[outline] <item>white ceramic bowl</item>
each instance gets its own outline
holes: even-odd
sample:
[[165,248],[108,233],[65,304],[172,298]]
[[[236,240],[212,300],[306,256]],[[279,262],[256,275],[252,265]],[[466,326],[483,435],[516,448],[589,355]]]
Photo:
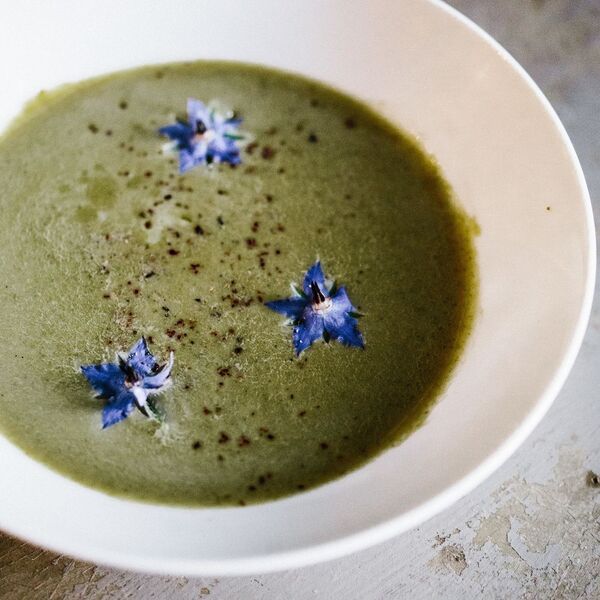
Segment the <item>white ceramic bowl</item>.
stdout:
[[0,48],[3,89],[0,99],[0,128],[17,113],[24,101],[43,88],[126,67],[173,60],[207,58],[233,59],[276,66],[318,78],[367,101],[419,138],[426,149],[436,157],[465,209],[475,217],[482,228],[477,244],[481,284],[478,315],[472,337],[449,386],[425,424],[404,443],[342,479],[291,498],[257,506],[221,509],[185,509],[140,504],[113,498],[67,480],[25,456],[20,450],[0,436],[0,528],[34,543],[92,561],[145,571],[185,574],[239,574],[288,568],[333,558],[381,541],[422,522],[472,489],[502,463],[535,427],[560,389],[575,358],[589,317],[595,269],[594,225],[584,179],[570,141],[550,105],[521,67],[492,39],[459,14],[436,1],[414,0],[238,1],[180,1],[112,0],[94,4],[71,0],[44,2],[25,0],[4,7],[0,20]]

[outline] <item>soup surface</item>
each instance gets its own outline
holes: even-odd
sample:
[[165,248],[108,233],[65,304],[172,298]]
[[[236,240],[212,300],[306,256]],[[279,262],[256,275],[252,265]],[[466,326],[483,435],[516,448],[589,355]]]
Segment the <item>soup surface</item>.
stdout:
[[[3,343],[0,385],[0,430],[32,456],[73,479],[107,492],[148,501],[192,505],[221,505],[264,501],[309,488],[345,474],[419,426],[450,375],[471,326],[476,287],[472,222],[457,207],[436,165],[411,138],[397,131],[362,104],[310,80],[271,70],[238,64],[206,62],[149,67],[116,74],[40,94],[0,141],[0,281],[0,330]],[[124,422],[101,429],[102,400],[94,399],[80,365],[114,361],[116,351],[126,351],[143,334],[161,361],[174,350],[173,385],[158,400],[166,416],[162,425],[135,412]],[[318,256],[328,277],[345,286],[353,303],[364,315],[358,323],[365,340],[365,350],[320,342],[295,358],[289,326],[263,302],[286,297]],[[254,141],[241,150],[242,165],[201,165],[180,175],[177,156],[166,151],[156,129],[184,115],[188,96],[236,110]]]

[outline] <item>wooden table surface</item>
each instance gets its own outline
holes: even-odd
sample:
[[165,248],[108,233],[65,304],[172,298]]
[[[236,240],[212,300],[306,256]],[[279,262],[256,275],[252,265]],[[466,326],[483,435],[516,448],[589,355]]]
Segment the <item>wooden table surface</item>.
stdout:
[[[323,565],[275,574],[236,578],[207,578],[195,579],[141,575],[84,563],[30,546],[0,533],[0,600],[34,600],[127,598],[132,600],[161,599],[295,599],[474,598],[600,598],[600,483],[596,473],[600,474],[600,314],[596,302],[583,347],[569,380],[545,419],[529,439],[493,477],[461,501],[418,528],[377,547]],[[596,213],[600,199],[600,0],[451,0],[454,5],[499,40],[532,75],[553,104],[571,136],[585,171]]]

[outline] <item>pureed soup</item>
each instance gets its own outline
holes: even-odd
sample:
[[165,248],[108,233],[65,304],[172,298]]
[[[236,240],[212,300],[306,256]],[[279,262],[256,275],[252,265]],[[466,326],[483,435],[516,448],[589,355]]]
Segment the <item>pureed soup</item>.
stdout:
[[[109,493],[148,501],[192,505],[242,504],[276,498],[326,482],[360,465],[419,426],[455,365],[471,326],[476,288],[472,222],[458,209],[435,163],[410,139],[361,104],[316,82],[277,71],[231,63],[208,62],[141,68],[41,93],[0,141],[0,203],[2,375],[0,379],[0,430],[29,454],[71,478]],[[114,362],[143,335],[161,365],[173,351],[172,385],[154,401],[162,416],[160,422],[133,411],[128,418],[102,430],[103,399],[95,398],[80,366]],[[328,331],[297,357],[293,325],[264,303],[290,297],[320,319],[337,293],[330,282],[302,291],[304,273],[319,258],[326,277],[345,289],[353,307],[342,315],[361,344],[345,345]],[[185,105],[189,97],[205,102],[214,117],[233,109],[244,138],[229,134],[225,142],[239,150],[240,165],[204,161],[181,173],[176,143],[157,131],[172,123],[195,128],[189,147],[214,139],[203,124],[189,123]],[[128,389],[132,381],[115,382]]]

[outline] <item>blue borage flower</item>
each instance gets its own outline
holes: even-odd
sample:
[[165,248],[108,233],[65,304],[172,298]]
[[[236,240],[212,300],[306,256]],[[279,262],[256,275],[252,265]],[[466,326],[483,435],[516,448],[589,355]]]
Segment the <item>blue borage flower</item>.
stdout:
[[145,416],[160,420],[160,416],[150,396],[160,393],[168,386],[175,357],[171,351],[168,363],[159,364],[148,348],[146,340],[142,337],[129,351],[128,356],[117,355],[117,363],[106,363],[95,365],[85,365],[80,368],[99,398],[106,400],[102,415],[103,429],[124,420],[136,406]]
[[287,317],[292,326],[293,344],[297,356],[322,337],[327,343],[332,339],[348,346],[364,348],[364,340],[358,329],[357,318],[361,316],[352,304],[344,287],[337,287],[335,283],[330,283],[326,281],[320,262],[318,260],[307,270],[301,290],[292,285],[293,296],[287,299],[266,302],[267,307]]
[[198,165],[224,162],[234,165],[241,163],[240,153],[238,142],[247,140],[247,136],[238,130],[241,120],[236,118],[224,116],[213,107],[207,106],[202,102],[192,98],[188,98],[187,107],[188,118],[187,122],[178,120],[175,124],[162,127],[158,130],[160,134],[169,137],[173,142],[172,146],[179,151],[179,169],[181,174]]

